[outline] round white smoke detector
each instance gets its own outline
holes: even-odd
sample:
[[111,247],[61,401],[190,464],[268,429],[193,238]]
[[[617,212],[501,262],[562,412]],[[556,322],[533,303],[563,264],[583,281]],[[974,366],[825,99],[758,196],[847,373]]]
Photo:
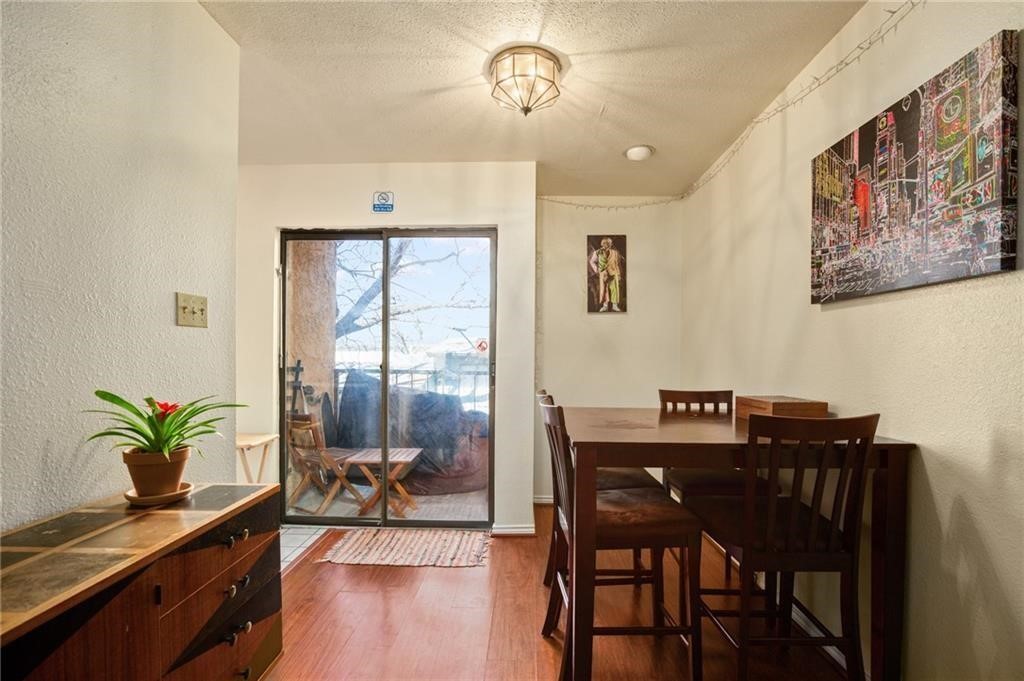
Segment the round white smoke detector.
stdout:
[[632,161],[644,161],[648,159],[653,155],[655,151],[654,147],[647,145],[636,145],[625,150],[624,154],[626,158]]

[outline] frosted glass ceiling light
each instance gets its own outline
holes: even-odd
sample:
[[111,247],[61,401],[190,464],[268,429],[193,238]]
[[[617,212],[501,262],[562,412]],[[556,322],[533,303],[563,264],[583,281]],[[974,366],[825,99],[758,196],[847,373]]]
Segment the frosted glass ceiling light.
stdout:
[[501,107],[520,111],[525,116],[534,111],[552,106],[560,95],[560,79],[561,65],[557,57],[549,51],[540,47],[529,45],[523,45],[506,49],[498,53],[490,63],[490,77],[493,97]]

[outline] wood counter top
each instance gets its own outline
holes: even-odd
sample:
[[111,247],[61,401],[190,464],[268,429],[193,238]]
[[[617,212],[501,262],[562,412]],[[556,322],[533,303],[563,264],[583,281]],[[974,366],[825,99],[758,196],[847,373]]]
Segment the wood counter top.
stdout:
[[279,484],[207,484],[198,486],[189,498],[166,505],[148,508],[131,507],[122,496],[112,496],[53,517],[41,520],[0,535],[0,644],[5,646],[23,634],[119,580],[135,573],[217,524],[277,492]]

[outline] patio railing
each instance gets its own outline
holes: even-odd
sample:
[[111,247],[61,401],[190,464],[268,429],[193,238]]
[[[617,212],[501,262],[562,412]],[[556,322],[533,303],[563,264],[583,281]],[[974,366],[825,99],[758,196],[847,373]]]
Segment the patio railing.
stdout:
[[[390,369],[388,385],[434,392],[441,394],[458,396],[465,409],[489,412],[489,373],[486,367],[463,367],[457,370],[412,368],[413,369]],[[336,404],[340,402],[348,371],[359,371],[380,380],[381,375],[380,366],[335,368],[335,388]]]

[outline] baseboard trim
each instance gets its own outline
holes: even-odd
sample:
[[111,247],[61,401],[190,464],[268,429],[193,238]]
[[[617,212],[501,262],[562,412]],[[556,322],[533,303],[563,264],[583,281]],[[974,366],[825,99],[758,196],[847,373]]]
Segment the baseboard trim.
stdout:
[[[831,637],[835,635],[826,628],[815,618],[808,616],[809,609],[802,603],[794,597],[794,607],[792,612],[793,622],[811,637],[822,636]],[[835,646],[822,646],[817,649],[828,657],[837,667],[844,671],[846,670],[846,664],[845,655]],[[865,673],[865,680],[870,681],[870,673],[866,668]]]
[[533,503],[539,505],[554,505],[553,495],[535,495],[533,499]]
[[[795,607],[792,614],[794,623],[810,636],[826,636],[830,635],[820,628],[798,608]],[[819,648],[839,666],[845,670],[845,656],[835,647],[828,646]]]
[[500,525],[496,524],[492,527],[491,536],[536,536],[535,524],[511,525]]

